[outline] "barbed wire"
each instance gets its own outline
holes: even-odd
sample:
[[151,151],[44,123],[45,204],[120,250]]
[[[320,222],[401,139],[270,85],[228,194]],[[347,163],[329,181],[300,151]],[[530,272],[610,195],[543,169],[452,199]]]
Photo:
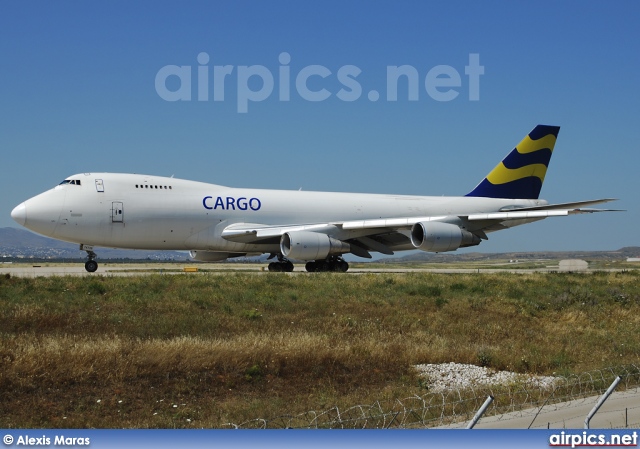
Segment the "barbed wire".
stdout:
[[507,385],[477,386],[449,390],[441,392],[427,392],[423,395],[416,395],[402,399],[375,402],[368,405],[357,405],[345,408],[334,407],[321,411],[310,411],[295,415],[288,415],[271,418],[260,418],[249,420],[239,424],[229,423],[225,427],[240,429],[346,429],[397,428],[417,428],[445,426],[468,421],[480,407],[490,394],[495,399],[483,416],[493,416],[585,398],[603,393],[618,375],[621,379],[616,391],[628,390],[640,386],[640,366],[632,364],[624,366],[608,368],[565,377],[558,377],[550,386],[542,387],[525,382],[515,382]]

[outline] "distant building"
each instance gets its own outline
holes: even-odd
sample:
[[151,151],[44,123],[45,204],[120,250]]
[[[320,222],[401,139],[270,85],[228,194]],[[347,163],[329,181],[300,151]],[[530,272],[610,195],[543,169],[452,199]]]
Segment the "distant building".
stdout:
[[627,262],[640,262],[640,258],[633,258],[631,257],[627,259]]

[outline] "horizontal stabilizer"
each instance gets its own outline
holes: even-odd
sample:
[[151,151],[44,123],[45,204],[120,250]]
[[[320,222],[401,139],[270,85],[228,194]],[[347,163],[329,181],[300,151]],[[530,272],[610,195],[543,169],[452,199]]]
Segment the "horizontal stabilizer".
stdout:
[[471,221],[484,220],[502,220],[525,219],[534,219],[545,218],[555,216],[563,216],[586,213],[609,212],[621,211],[622,210],[584,208],[581,206],[587,206],[614,201],[616,199],[600,199],[586,201],[539,206],[515,209],[490,213],[471,214],[466,218]]
[[542,210],[565,209],[573,209],[605,203],[610,202],[618,200],[614,198],[604,198],[606,199],[589,200],[576,202],[562,203],[552,204],[540,206],[536,206],[524,208],[519,208],[514,210],[520,211],[529,210]]

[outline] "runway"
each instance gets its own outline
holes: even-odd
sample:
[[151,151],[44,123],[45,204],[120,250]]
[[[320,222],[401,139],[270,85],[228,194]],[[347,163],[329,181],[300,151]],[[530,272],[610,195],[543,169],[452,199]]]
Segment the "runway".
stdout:
[[46,263],[29,265],[25,264],[0,264],[0,275],[6,274],[17,277],[40,277],[63,276],[84,276],[88,277],[99,276],[132,276],[154,274],[201,274],[205,273],[214,274],[222,274],[232,272],[269,273],[262,269],[267,265],[241,264],[200,264],[196,265],[187,263],[181,264],[177,263],[157,264],[159,263],[147,264],[100,263],[97,271],[93,273],[86,272],[83,262],[64,264],[50,264]]
[[[130,276],[150,274],[225,274],[235,272],[258,274],[268,274],[267,264],[217,263],[213,264],[191,263],[160,263],[138,264],[101,262],[96,273],[87,273],[82,262],[76,263],[54,263],[14,264],[4,263],[0,264],[0,275],[8,274],[17,277],[83,276]],[[558,265],[539,268],[526,269],[522,268],[454,268],[449,266],[445,268],[409,268],[377,267],[373,268],[351,267],[346,274],[420,273],[468,274],[513,273],[527,273],[556,272],[560,271]],[[292,273],[284,274],[315,274],[306,272],[303,264],[297,264]],[[624,271],[624,269],[599,269],[593,271]],[[579,272],[590,273],[591,269]],[[340,275],[346,273],[334,273]]]

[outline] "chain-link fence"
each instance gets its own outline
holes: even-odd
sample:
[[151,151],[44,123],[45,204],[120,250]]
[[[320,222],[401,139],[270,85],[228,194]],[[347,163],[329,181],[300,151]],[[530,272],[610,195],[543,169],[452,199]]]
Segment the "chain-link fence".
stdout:
[[377,401],[373,404],[359,405],[341,409],[336,407],[320,411],[310,411],[296,415],[254,419],[239,424],[229,423],[227,427],[238,428],[287,428],[298,429],[302,428],[321,429],[341,428],[347,429],[390,428],[419,428],[443,426],[469,421],[490,394],[495,399],[483,416],[499,415],[602,394],[618,375],[622,379],[616,391],[626,390],[640,386],[640,365],[628,365],[623,367],[611,368],[558,378],[551,386],[545,388],[533,387],[525,382],[516,382],[508,385],[484,386],[476,388],[454,389],[439,393],[428,393],[391,401]]

